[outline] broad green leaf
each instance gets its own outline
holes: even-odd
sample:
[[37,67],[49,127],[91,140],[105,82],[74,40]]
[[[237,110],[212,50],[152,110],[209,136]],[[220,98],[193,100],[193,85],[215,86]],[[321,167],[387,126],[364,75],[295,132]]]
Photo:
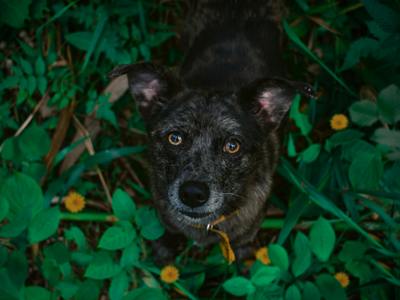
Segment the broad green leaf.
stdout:
[[368,282],[373,279],[374,275],[375,276],[369,264],[366,262],[358,260],[351,260],[346,263],[345,267],[346,269],[351,275],[360,279],[360,283],[363,284]]
[[301,295],[299,289],[293,283],[286,291],[285,296],[285,300],[301,300]]
[[3,201],[0,197],[0,222],[5,218],[8,213],[9,209],[9,205],[8,201],[4,200]]
[[271,266],[261,266],[252,277],[251,281],[255,286],[260,287],[269,285],[271,283],[276,280],[280,278],[281,272],[280,268],[279,267]]
[[71,240],[74,241],[77,246],[78,251],[79,250],[83,250],[87,248],[87,244],[85,235],[84,234],[79,227],[73,226],[71,228],[65,231],[65,236],[67,240]]
[[335,243],[335,233],[331,225],[327,220],[321,217],[312,225],[310,232],[310,243],[311,249],[318,259],[323,262],[327,261],[333,251]]
[[120,189],[117,189],[114,193],[112,197],[112,206],[114,213],[120,220],[124,220],[133,221],[135,217],[135,215],[136,209],[135,204],[131,197],[124,191]]
[[47,87],[47,85],[48,83],[46,78],[42,76],[41,76],[37,78],[37,83],[38,89],[41,95],[44,95],[46,91]]
[[69,299],[73,297],[77,292],[79,287],[78,283],[70,280],[66,280],[58,283],[55,287],[57,291],[61,294],[62,299]]
[[319,154],[321,149],[321,145],[319,144],[312,144],[302,152],[300,154],[297,160],[298,161],[302,161],[306,163],[310,163],[316,160]]
[[118,224],[109,228],[105,231],[100,240],[98,247],[103,249],[110,250],[115,250],[122,249],[128,246],[136,237],[136,233],[133,227],[127,222],[124,227]]
[[121,260],[121,266],[126,267],[133,267],[139,260],[140,251],[139,246],[135,243],[133,243],[129,245],[124,249],[123,250]]
[[31,126],[22,133],[18,140],[18,144],[25,159],[30,161],[35,160],[41,159],[45,155],[47,154],[50,148],[51,142],[50,138],[45,130],[34,123],[32,126]]
[[10,278],[6,269],[2,268],[0,270],[0,283],[1,281],[0,288],[0,300],[20,300],[21,298],[21,294],[20,292],[10,279]]
[[93,36],[93,32],[74,32],[76,33],[71,33],[66,35],[65,38],[67,42],[68,42],[75,47],[81,50],[87,51],[90,47]]
[[0,0],[0,22],[4,23],[15,28],[19,28],[23,26],[26,19],[29,18],[29,7],[32,1],[33,0],[24,0],[14,1],[4,0]]
[[372,140],[379,144],[385,145],[393,147],[400,147],[400,131],[392,130],[385,128],[378,128],[374,133],[370,140]]
[[323,297],[327,300],[347,300],[346,295],[344,290],[336,279],[330,275],[326,274],[322,274],[317,277],[316,282],[319,289]]
[[28,75],[32,75],[33,73],[33,69],[31,63],[23,59],[20,60],[22,70]]
[[239,276],[231,278],[224,282],[223,287],[227,292],[233,295],[238,297],[247,295],[252,293],[255,291],[255,287],[253,286],[252,282],[247,279],[246,278],[241,276]]
[[365,243],[364,243],[357,241],[352,241],[350,240],[345,242],[342,249],[339,253],[338,258],[343,262],[348,262],[353,260],[362,259],[364,255],[368,248]]
[[367,100],[364,100],[353,103],[349,109],[351,120],[356,124],[362,126],[370,126],[375,123],[378,119],[378,111],[377,106],[374,102]]
[[74,300],[96,300],[100,299],[100,290],[101,286],[100,286],[99,282],[92,280],[85,280],[79,287],[79,288],[74,297]]
[[29,286],[24,288],[25,299],[34,300],[51,300],[52,298],[51,292],[48,290],[42,287],[38,286]]
[[317,287],[311,282],[308,281],[304,284],[302,292],[303,297],[301,297],[305,300],[320,300],[321,298],[320,292],[319,291]]
[[0,237],[5,238],[12,238],[16,237],[22,233],[28,226],[31,218],[31,213],[30,209],[26,208],[26,209],[20,212],[15,216],[7,223],[4,225],[0,226]]
[[372,54],[377,50],[379,46],[379,42],[372,38],[368,38],[362,37],[362,38],[355,40],[350,46],[348,50],[343,64],[340,68],[340,72],[348,69],[359,63],[361,58],[366,57]]
[[68,247],[62,242],[56,242],[46,246],[43,250],[44,256],[48,259],[54,259],[59,265],[63,265],[63,264],[68,262],[70,258],[70,251]]
[[373,155],[379,155],[379,151],[371,144],[363,140],[357,140],[352,143],[347,144],[343,145],[342,152],[342,157],[347,160],[351,162],[352,161],[358,157],[360,153],[368,154]]
[[277,266],[283,270],[287,271],[289,266],[289,258],[287,253],[285,249],[281,246],[276,244],[273,244],[268,247],[269,258],[270,257],[272,263],[276,266]]
[[44,75],[46,70],[45,68],[46,68],[43,58],[40,56],[38,56],[37,60],[36,58],[35,67],[35,71],[37,75]]
[[288,136],[288,156],[291,157],[295,157],[297,154],[296,148],[293,136],[290,132]]
[[44,206],[44,202],[42,193],[41,189],[37,183],[31,178],[23,174],[19,173],[15,173],[15,174],[8,178],[2,186],[0,193],[0,201],[7,201],[9,205],[9,211],[8,218],[11,220],[22,213],[28,211],[30,214],[30,216],[24,216],[30,218],[38,213]]
[[145,287],[141,287],[136,289],[135,289],[130,292],[125,296],[124,295],[123,300],[148,300],[152,299],[157,300],[167,300],[167,298],[163,293],[161,289],[155,288]]
[[352,143],[358,140],[365,135],[360,131],[352,129],[347,129],[342,131],[341,131],[334,134],[327,140],[327,144],[329,144],[328,148],[332,148],[336,146]]
[[122,300],[123,296],[128,288],[129,284],[129,278],[125,271],[120,273],[113,278],[112,277],[111,283],[109,289],[109,294],[110,300]]
[[400,120],[400,90],[398,86],[392,84],[381,91],[378,96],[378,106],[380,118],[385,122],[392,124]]
[[61,214],[58,207],[52,207],[54,208],[49,208],[42,211],[37,214],[32,220],[28,228],[28,235],[30,243],[33,244],[45,240],[56,232],[61,218]]
[[113,261],[109,254],[103,252],[99,252],[101,253],[97,253],[95,257],[86,270],[85,277],[100,280],[110,278],[115,276],[122,270],[121,266],[120,266]]
[[292,271],[293,275],[297,277],[301,275],[310,267],[311,263],[311,252],[308,238],[302,233],[300,232],[298,233],[297,233],[294,245],[295,258],[292,264]]
[[149,240],[153,240],[157,239],[163,235],[165,231],[156,214],[155,210],[148,207],[142,207],[137,210],[135,218],[136,222],[140,228],[141,234],[143,237]]
[[301,98],[298,94],[294,99],[290,109],[289,116],[291,118],[295,121],[296,126],[301,130],[302,135],[307,135],[311,131],[312,127],[308,119],[308,116],[300,112],[300,104]]
[[352,162],[349,169],[349,178],[352,185],[355,189],[376,190],[379,186],[379,182],[383,174],[383,163],[380,155],[378,154],[373,155],[365,153],[360,153]]

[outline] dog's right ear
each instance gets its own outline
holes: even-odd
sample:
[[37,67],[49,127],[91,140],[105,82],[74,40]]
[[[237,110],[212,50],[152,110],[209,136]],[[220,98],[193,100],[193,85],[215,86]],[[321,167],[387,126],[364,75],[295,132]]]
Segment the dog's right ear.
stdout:
[[122,65],[118,66],[109,73],[109,78],[114,78],[126,74],[128,78],[129,89],[138,106],[140,112],[144,120],[148,120],[151,116],[158,111],[164,106],[168,99],[172,97],[178,90],[180,86],[179,82],[169,71],[162,67],[154,65],[150,63],[140,63],[138,64]]

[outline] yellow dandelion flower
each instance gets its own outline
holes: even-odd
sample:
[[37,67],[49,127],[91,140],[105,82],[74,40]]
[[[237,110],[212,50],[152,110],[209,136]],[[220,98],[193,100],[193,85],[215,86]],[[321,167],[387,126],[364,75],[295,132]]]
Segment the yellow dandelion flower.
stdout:
[[345,288],[349,285],[350,281],[349,277],[346,273],[342,272],[339,272],[335,274],[336,281],[337,280],[343,288]]
[[85,205],[85,198],[80,194],[76,192],[70,192],[64,199],[64,204],[66,209],[71,212],[74,213],[78,212],[84,209]]
[[349,124],[349,121],[347,117],[343,114],[336,114],[331,118],[330,123],[331,128],[338,131],[347,128]]
[[266,265],[272,264],[268,254],[268,248],[266,247],[262,247],[257,250],[255,254],[257,259],[262,263]]
[[179,271],[175,266],[171,265],[166,265],[168,266],[163,267],[162,271],[161,269],[160,277],[162,281],[169,284],[174,282],[178,280],[179,278]]

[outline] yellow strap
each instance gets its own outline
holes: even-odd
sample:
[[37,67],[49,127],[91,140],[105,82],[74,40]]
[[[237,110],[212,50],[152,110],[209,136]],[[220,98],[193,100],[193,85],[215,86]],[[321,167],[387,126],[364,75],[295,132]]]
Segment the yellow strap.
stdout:
[[199,224],[192,225],[193,227],[201,229],[206,228],[206,229],[215,233],[218,235],[221,241],[220,243],[220,247],[223,255],[225,257],[229,264],[230,264],[236,260],[235,255],[230,243],[230,241],[228,235],[223,231],[215,229],[214,226],[219,224],[239,213],[238,209],[228,216],[222,215],[211,223],[206,226],[202,225],[197,225]]

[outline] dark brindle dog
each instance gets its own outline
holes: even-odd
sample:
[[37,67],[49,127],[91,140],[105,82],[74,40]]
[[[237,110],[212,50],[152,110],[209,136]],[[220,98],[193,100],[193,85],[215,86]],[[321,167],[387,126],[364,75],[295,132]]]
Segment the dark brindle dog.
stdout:
[[293,97],[297,91],[312,95],[310,86],[281,79],[284,73],[280,45],[280,32],[275,21],[275,1],[237,0],[211,0],[207,1],[194,1],[186,25],[187,52],[178,77],[162,67],[149,64],[121,65],[111,72],[111,77],[127,74],[131,93],[136,101],[149,133],[154,203],[162,220],[169,232],[158,245],[158,253],[164,259],[173,258],[171,250],[176,246],[167,237],[171,234],[181,233],[202,245],[218,242],[220,236],[207,230],[213,225],[222,232],[226,233],[236,251],[254,239],[263,216],[266,200],[271,192],[272,178],[277,162],[279,149],[278,129],[290,106]]

